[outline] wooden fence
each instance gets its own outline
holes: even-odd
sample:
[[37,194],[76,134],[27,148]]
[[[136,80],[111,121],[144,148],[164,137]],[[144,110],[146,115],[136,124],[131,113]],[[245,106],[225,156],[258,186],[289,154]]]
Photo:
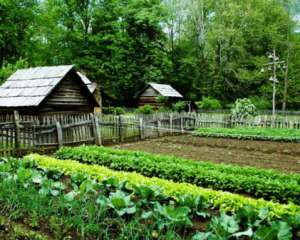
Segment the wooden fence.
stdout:
[[95,144],[100,145],[139,140],[184,132],[195,126],[195,119],[188,114],[164,114],[142,115],[124,115],[120,116],[114,115],[92,114],[55,115],[45,116],[35,116],[19,115],[17,111],[13,114],[7,115],[0,115],[0,156],[4,157],[15,156],[19,156],[29,152],[40,152],[45,153],[52,152],[61,146],[73,146],[83,144]]
[[230,114],[218,113],[195,113],[196,123],[196,128],[207,127],[221,127],[225,128],[244,127],[252,127],[275,128],[283,128],[300,129],[300,115],[289,115],[285,116],[277,115],[274,119],[272,115],[260,115],[243,120],[239,120],[231,118]]
[[148,115],[143,115],[137,114],[125,115],[84,114],[40,116],[19,115],[17,111],[13,114],[7,115],[0,115],[0,156],[4,157],[11,156],[19,156],[29,152],[40,152],[44,153],[51,152],[62,146],[73,146],[83,144],[92,144],[103,145],[115,143],[133,141],[175,134],[190,133],[196,128],[207,127],[223,127],[230,128],[242,126],[263,127],[288,128],[300,129],[300,117],[297,118],[279,117],[275,119],[268,115],[255,117],[244,121],[238,121],[233,119],[227,114],[193,113],[159,113]]

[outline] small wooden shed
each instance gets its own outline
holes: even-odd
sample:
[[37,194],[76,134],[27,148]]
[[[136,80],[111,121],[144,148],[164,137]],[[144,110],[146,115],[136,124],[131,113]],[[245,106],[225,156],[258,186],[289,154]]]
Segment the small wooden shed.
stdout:
[[64,65],[62,66],[38,67],[18,70],[12,75],[8,79],[0,88],[0,112],[3,113],[17,110],[22,113],[29,114],[69,113],[76,113],[85,112],[83,113],[93,112],[96,107],[100,106],[94,95],[96,89],[96,85],[90,81],[82,74],[76,71],[73,65]]
[[178,100],[183,98],[183,96],[176,90],[170,85],[167,84],[149,83],[139,95],[138,98],[138,104],[139,106],[143,106],[147,104],[156,107],[160,106],[159,105],[158,101],[157,103],[157,98],[160,96],[167,97],[167,105],[170,105]]

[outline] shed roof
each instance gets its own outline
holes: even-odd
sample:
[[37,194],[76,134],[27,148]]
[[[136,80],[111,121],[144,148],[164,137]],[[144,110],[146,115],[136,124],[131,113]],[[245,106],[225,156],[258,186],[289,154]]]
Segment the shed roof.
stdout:
[[[0,87],[0,107],[31,107],[38,106],[54,89],[60,82],[74,67],[73,65],[64,65],[60,66],[38,67],[18,70],[7,79]],[[86,83],[86,79],[83,79],[83,75],[79,75],[84,84],[89,89],[88,83],[92,85],[90,81]],[[88,91],[92,94],[91,90]]]
[[76,73],[80,76],[80,77],[86,86],[87,86],[91,93],[94,93],[96,89],[97,85],[95,82],[91,82],[85,75],[79,72]]
[[184,97],[176,90],[170,85],[166,84],[149,83],[150,86],[160,94],[163,96],[167,97],[171,97],[182,98]]

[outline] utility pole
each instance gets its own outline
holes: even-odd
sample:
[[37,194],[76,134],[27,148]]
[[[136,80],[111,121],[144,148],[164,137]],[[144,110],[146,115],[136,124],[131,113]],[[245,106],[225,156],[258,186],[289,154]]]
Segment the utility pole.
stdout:
[[277,70],[283,68],[281,69],[285,69],[286,68],[285,63],[285,61],[279,61],[279,57],[276,56],[276,51],[274,48],[273,52],[268,55],[269,61],[270,59],[269,63],[263,65],[266,66],[263,68],[262,68],[261,72],[265,72],[265,67],[268,71],[272,71],[272,75],[269,79],[272,83],[273,87],[272,98],[272,112],[273,120],[275,119],[276,113],[276,84],[278,83],[277,74]]

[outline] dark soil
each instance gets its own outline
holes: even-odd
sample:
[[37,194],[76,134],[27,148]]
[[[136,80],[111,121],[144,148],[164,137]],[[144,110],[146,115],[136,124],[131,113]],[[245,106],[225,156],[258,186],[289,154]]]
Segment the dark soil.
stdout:
[[208,161],[218,163],[236,164],[242,166],[252,166],[260,168],[265,168],[274,169],[287,172],[295,172],[300,173],[300,143],[289,143],[265,141],[242,140],[230,139],[205,138],[187,135],[165,137],[158,139],[154,139],[114,146],[117,148],[132,150],[137,150],[160,154],[167,154],[200,161]]

